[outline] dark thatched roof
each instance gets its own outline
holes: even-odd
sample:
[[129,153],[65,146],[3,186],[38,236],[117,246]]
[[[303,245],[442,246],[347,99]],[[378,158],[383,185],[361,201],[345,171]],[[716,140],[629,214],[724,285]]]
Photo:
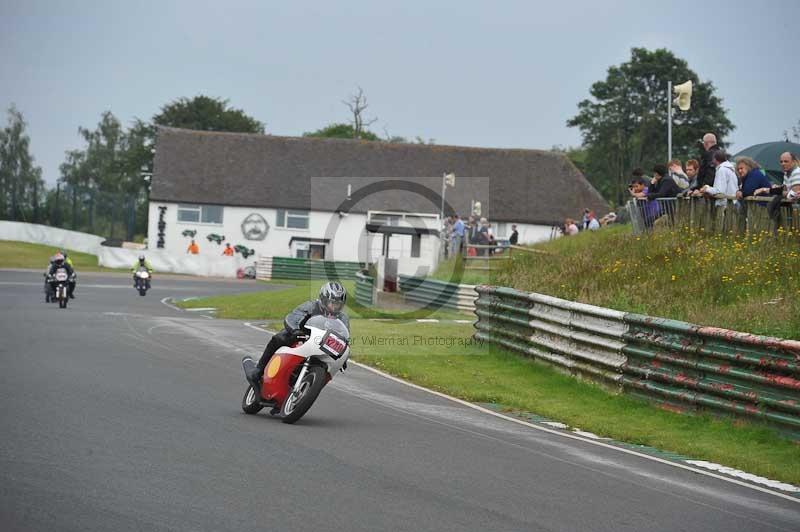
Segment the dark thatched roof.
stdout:
[[[472,199],[482,202],[482,215],[491,220],[551,225],[568,216],[577,217],[585,206],[601,214],[608,210],[607,203],[565,156],[548,151],[513,149],[495,149],[276,136],[255,134],[222,133],[159,128],[150,200],[157,201],[332,211],[364,212],[374,210],[438,213],[443,172],[456,174],[456,187],[446,189],[447,207],[467,215]],[[351,185],[353,206],[346,203],[347,185]],[[418,194],[418,187],[425,187],[431,194]]]

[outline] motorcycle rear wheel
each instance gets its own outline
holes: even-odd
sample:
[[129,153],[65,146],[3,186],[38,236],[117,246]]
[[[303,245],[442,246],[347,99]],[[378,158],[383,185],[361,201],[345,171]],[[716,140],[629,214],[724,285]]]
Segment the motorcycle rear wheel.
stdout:
[[292,391],[286,399],[281,407],[282,423],[292,424],[300,419],[309,409],[314,403],[325,384],[325,369],[319,366],[311,366],[304,377],[303,382],[298,392]]
[[242,410],[247,414],[253,415],[262,410],[263,406],[261,406],[259,395],[257,391],[252,384],[250,384],[244,394],[242,401]]

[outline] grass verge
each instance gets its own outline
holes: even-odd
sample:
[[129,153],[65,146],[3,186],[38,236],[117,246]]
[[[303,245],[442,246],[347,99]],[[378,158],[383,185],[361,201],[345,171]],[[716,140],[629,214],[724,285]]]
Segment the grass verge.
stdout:
[[[14,268],[37,269],[44,271],[49,263],[49,258],[60,248],[49,246],[16,241],[0,241],[0,268]],[[98,266],[98,260],[96,256],[71,250],[66,250],[77,271],[127,271]]]
[[[301,302],[317,298],[319,288],[326,280],[272,280],[264,283],[283,286],[282,290],[268,290],[243,294],[218,296],[186,301],[178,301],[177,305],[184,308],[213,307],[217,309],[217,316],[221,318],[238,319],[260,319],[267,320],[274,319],[281,320]],[[355,281],[342,281],[349,295],[345,310],[350,318],[401,318],[410,319],[425,318],[464,319],[466,315],[444,310],[431,311],[402,309],[392,310],[385,310],[363,307],[354,303]]]
[[764,233],[745,235],[706,234],[693,230],[659,230],[640,236],[631,235],[630,226],[617,226],[552,241],[535,247],[548,251],[548,255],[517,253],[492,275],[495,284],[615,309],[753,333],[795,339],[800,339],[800,235],[785,232],[777,236]]
[[[354,359],[420,385],[472,402],[497,404],[504,410],[530,412],[617,440],[656,448],[722,464],[785,482],[800,484],[800,450],[797,445],[764,427],[705,416],[687,416],[661,410],[634,398],[611,394],[600,388],[563,375],[548,366],[508,351],[472,340],[473,326],[446,320],[451,317],[465,318],[457,314],[439,313],[438,317],[447,321],[432,323],[399,320],[391,321],[376,321],[351,313],[351,331]],[[315,296],[319,281],[288,281],[296,285],[285,290],[198,299],[179,303],[183,307],[216,307],[221,317],[274,320],[273,327],[280,327],[284,315],[299,302]],[[274,284],[288,283],[277,280]]]

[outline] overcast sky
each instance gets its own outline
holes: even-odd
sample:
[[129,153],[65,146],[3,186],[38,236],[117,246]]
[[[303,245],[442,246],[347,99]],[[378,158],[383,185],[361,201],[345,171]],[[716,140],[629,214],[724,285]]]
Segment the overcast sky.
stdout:
[[65,150],[82,146],[76,128],[96,125],[103,110],[110,110],[126,124],[136,117],[148,119],[170,100],[201,94],[229,99],[231,104],[266,124],[269,134],[296,135],[349,118],[342,101],[360,84],[370,103],[367,115],[380,119],[372,128],[376,133],[435,139],[436,144],[548,149],[555,145],[580,145],[579,131],[565,126],[593,82],[604,78],[608,67],[630,59],[630,47],[667,48],[686,61],[702,80],[712,80],[736,128],[732,136],[733,151],[761,142],[777,140],[800,119],[800,2],[792,0],[712,4],[687,1],[544,2],[532,1],[306,1],[76,1],[0,0],[0,108],[16,104],[29,123],[32,151],[48,182],[55,183]]

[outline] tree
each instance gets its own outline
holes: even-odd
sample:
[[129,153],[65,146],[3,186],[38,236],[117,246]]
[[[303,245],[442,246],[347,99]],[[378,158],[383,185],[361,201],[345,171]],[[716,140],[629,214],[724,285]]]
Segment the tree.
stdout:
[[[791,136],[795,142],[800,143],[800,118],[795,126],[791,126]],[[790,142],[790,135],[789,130],[784,130],[783,134],[785,142]]]
[[30,139],[26,132],[27,125],[21,112],[12,105],[8,110],[8,119],[6,127],[0,131],[0,215],[4,218],[28,220],[32,218],[38,220],[39,201],[44,189],[44,185],[41,168],[34,164],[34,158],[30,153]]
[[368,130],[361,130],[360,137],[356,137],[355,129],[351,124],[339,123],[334,123],[316,131],[303,133],[303,137],[328,138],[334,138],[349,139],[360,138],[361,140],[374,141],[380,140],[379,136]]
[[363,92],[363,90],[359,85],[357,93],[351,95],[348,100],[342,102],[348,107],[353,117],[351,124],[353,132],[353,138],[358,139],[363,139],[366,132],[366,128],[376,122],[378,118],[367,119],[362,115],[368,107],[367,99]]
[[219,131],[253,133],[265,133],[265,124],[245,114],[242,110],[228,107],[228,100],[199,95],[191,99],[185,98],[180,98],[162,107],[161,112],[153,117],[152,124],[179,128],[208,131]]
[[694,86],[691,109],[686,112],[673,110],[673,157],[684,159],[699,156],[697,140],[706,132],[714,132],[723,147],[723,141],[734,128],[711,81],[701,82],[696,73],[689,68],[687,62],[664,48],[652,51],[642,48],[632,48],[630,61],[609,68],[606,79],[593,84],[589,92],[594,100],[585,99],[578,104],[579,113],[567,121],[568,127],[578,127],[581,131],[586,152],[585,171],[587,177],[604,196],[621,204],[625,199],[625,183],[632,169],[636,167],[651,168],[654,164],[665,161],[667,154],[667,82],[681,83],[692,79]]

